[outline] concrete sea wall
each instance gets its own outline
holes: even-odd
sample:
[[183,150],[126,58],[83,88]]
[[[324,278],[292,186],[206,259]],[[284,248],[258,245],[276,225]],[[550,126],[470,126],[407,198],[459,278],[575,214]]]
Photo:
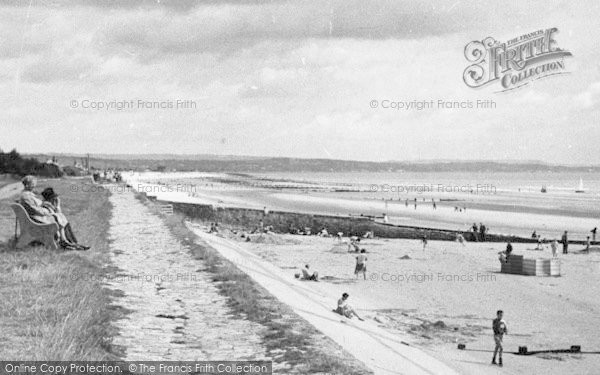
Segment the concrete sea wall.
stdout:
[[[260,226],[261,222],[263,226],[272,226],[274,231],[287,233],[291,227],[303,230],[310,227],[311,233],[317,233],[324,227],[331,235],[341,231],[346,236],[350,235],[361,236],[371,230],[376,237],[389,238],[397,238],[420,239],[425,235],[429,240],[444,240],[455,241],[457,233],[462,234],[467,241],[474,240],[472,232],[464,232],[422,227],[397,225],[379,222],[367,217],[327,215],[279,211],[269,211],[266,215],[263,210],[232,207],[217,207],[209,205],[173,202],[161,202],[172,204],[174,210],[182,213],[191,218],[243,227],[251,230]],[[529,238],[492,234],[488,234],[485,240],[489,242],[537,242]]]

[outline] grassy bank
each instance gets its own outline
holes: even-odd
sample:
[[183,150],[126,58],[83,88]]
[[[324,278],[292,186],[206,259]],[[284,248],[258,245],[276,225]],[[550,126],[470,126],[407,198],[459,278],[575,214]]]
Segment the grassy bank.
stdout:
[[62,179],[41,181],[37,191],[51,185],[62,198],[63,210],[69,219],[80,242],[93,247],[86,252],[48,250],[42,247],[31,247],[20,250],[11,250],[7,244],[14,233],[14,215],[7,204],[17,197],[7,198],[0,202],[0,219],[3,225],[0,230],[0,328],[3,337],[0,343],[0,358],[7,360],[99,360],[118,359],[117,349],[111,346],[112,327],[109,322],[119,314],[109,307],[111,297],[102,286],[103,265],[107,263],[109,246],[108,235],[111,208],[108,191],[91,191],[89,183],[84,180],[71,180]]
[[[222,256],[215,250],[206,245],[198,245],[195,234],[185,226],[185,217],[178,214],[170,216],[162,216],[175,237],[179,239],[183,245],[189,249],[195,258],[203,261],[222,295],[228,297],[228,305],[240,319],[246,319],[260,324],[266,327],[263,342],[269,355],[275,364],[279,364],[288,369],[276,371],[280,373],[298,373],[315,374],[319,373],[338,374],[366,374],[371,373],[364,365],[296,314],[287,306],[283,304]],[[146,200],[141,194],[137,197],[152,208],[152,203]]]

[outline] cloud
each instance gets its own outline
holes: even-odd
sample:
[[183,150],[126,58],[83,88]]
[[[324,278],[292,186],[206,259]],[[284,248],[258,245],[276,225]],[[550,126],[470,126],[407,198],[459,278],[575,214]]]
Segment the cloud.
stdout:
[[581,93],[575,98],[577,103],[581,106],[581,108],[587,109],[591,108],[598,107],[600,103],[600,82],[595,82],[590,84],[588,88],[583,92]]

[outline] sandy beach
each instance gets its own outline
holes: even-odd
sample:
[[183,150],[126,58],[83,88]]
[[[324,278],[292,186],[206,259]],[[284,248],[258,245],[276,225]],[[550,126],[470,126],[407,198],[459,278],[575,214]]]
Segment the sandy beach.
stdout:
[[[568,349],[572,345],[581,345],[583,351],[597,351],[600,343],[595,327],[600,323],[600,303],[597,298],[600,288],[596,282],[600,269],[600,253],[561,255],[562,277],[534,277],[500,274],[497,253],[501,248],[499,244],[470,243],[465,247],[456,243],[430,241],[424,252],[419,241],[376,239],[363,241],[361,245],[367,249],[368,264],[367,281],[353,275],[355,253],[347,253],[347,245],[331,238],[307,236],[265,234],[253,236],[251,242],[243,242],[226,232],[225,237],[277,267],[292,281],[304,263],[320,273],[320,283],[296,281],[318,300],[328,299],[332,308],[343,291],[350,294],[352,304],[369,323],[373,323],[444,362],[461,374],[496,374],[499,368],[490,365],[493,347],[491,323],[497,309],[503,309],[511,333],[505,337],[505,366],[501,373],[556,374],[570,373],[591,374],[598,359],[596,354],[542,354],[531,356],[519,356],[507,353],[517,351],[519,346],[527,346],[529,350]],[[547,258],[551,254],[533,250],[531,245],[515,245],[515,253],[531,257]],[[457,350],[457,343],[466,343],[467,351]]]
[[[430,241],[424,251],[421,241],[396,239],[364,239],[360,246],[367,250],[368,264],[367,280],[357,279],[353,273],[356,253],[348,253],[347,238],[340,241],[332,238],[283,234],[253,234],[250,243],[239,237],[239,227],[222,230],[218,235],[206,234],[206,223],[198,222],[194,230],[215,248],[239,248],[262,259],[290,282],[290,294],[297,287],[312,296],[312,300],[329,303],[332,309],[343,291],[350,294],[352,304],[367,321],[366,325],[373,325],[433,357],[460,374],[495,374],[500,369],[490,365],[494,345],[490,325],[497,309],[503,309],[510,329],[505,339],[505,366],[501,373],[559,374],[566,373],[591,374],[598,354],[568,354],[546,353],[529,356],[514,355],[520,346],[527,346],[528,351],[566,349],[579,344],[584,352],[598,351],[600,344],[595,328],[600,322],[600,303],[597,298],[600,287],[597,282],[600,271],[600,252],[581,253],[583,245],[571,245],[569,255],[559,254],[562,275],[558,277],[539,277],[501,274],[497,253],[505,248],[505,243],[468,243],[464,246],[454,242]],[[459,230],[467,228],[474,222],[485,222],[493,232],[526,235],[535,229],[546,238],[559,237],[563,230],[570,230],[573,239],[582,239],[597,222],[581,208],[586,199],[595,200],[594,196],[582,197],[566,194],[551,206],[543,198],[529,193],[473,198],[465,212],[456,212],[451,201],[444,201],[434,210],[429,202],[420,197],[417,208],[402,201],[385,201],[367,193],[324,191],[323,185],[274,187],[281,181],[260,180],[260,186],[251,187],[247,180],[223,174],[208,176],[147,176],[130,182],[140,184],[160,200],[208,204],[218,207],[241,207],[313,213],[389,215],[391,223]],[[530,258],[551,258],[549,247],[539,252],[533,244],[515,244],[514,253]],[[294,277],[306,263],[319,273],[322,281],[308,285]],[[171,187],[176,185],[193,187],[193,191],[159,191],[156,186]],[[577,202],[570,211],[563,208],[573,200]],[[466,350],[457,350],[458,344],[466,344]],[[511,208],[510,200],[518,203]]]

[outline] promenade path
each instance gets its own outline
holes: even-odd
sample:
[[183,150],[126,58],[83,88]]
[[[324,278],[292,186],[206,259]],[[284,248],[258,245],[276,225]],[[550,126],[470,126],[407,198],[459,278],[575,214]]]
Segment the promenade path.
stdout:
[[202,271],[205,267],[202,261],[192,258],[189,252],[171,233],[160,217],[153,213],[130,193],[112,193],[110,200],[113,205],[110,234],[112,263],[119,268],[116,276],[108,280],[109,288],[123,292],[115,304],[129,311],[124,318],[116,322],[119,332],[113,343],[125,348],[125,360],[269,360],[261,343],[261,333],[265,328],[257,323],[233,317],[231,309],[226,305],[226,298],[220,294],[208,273]]

